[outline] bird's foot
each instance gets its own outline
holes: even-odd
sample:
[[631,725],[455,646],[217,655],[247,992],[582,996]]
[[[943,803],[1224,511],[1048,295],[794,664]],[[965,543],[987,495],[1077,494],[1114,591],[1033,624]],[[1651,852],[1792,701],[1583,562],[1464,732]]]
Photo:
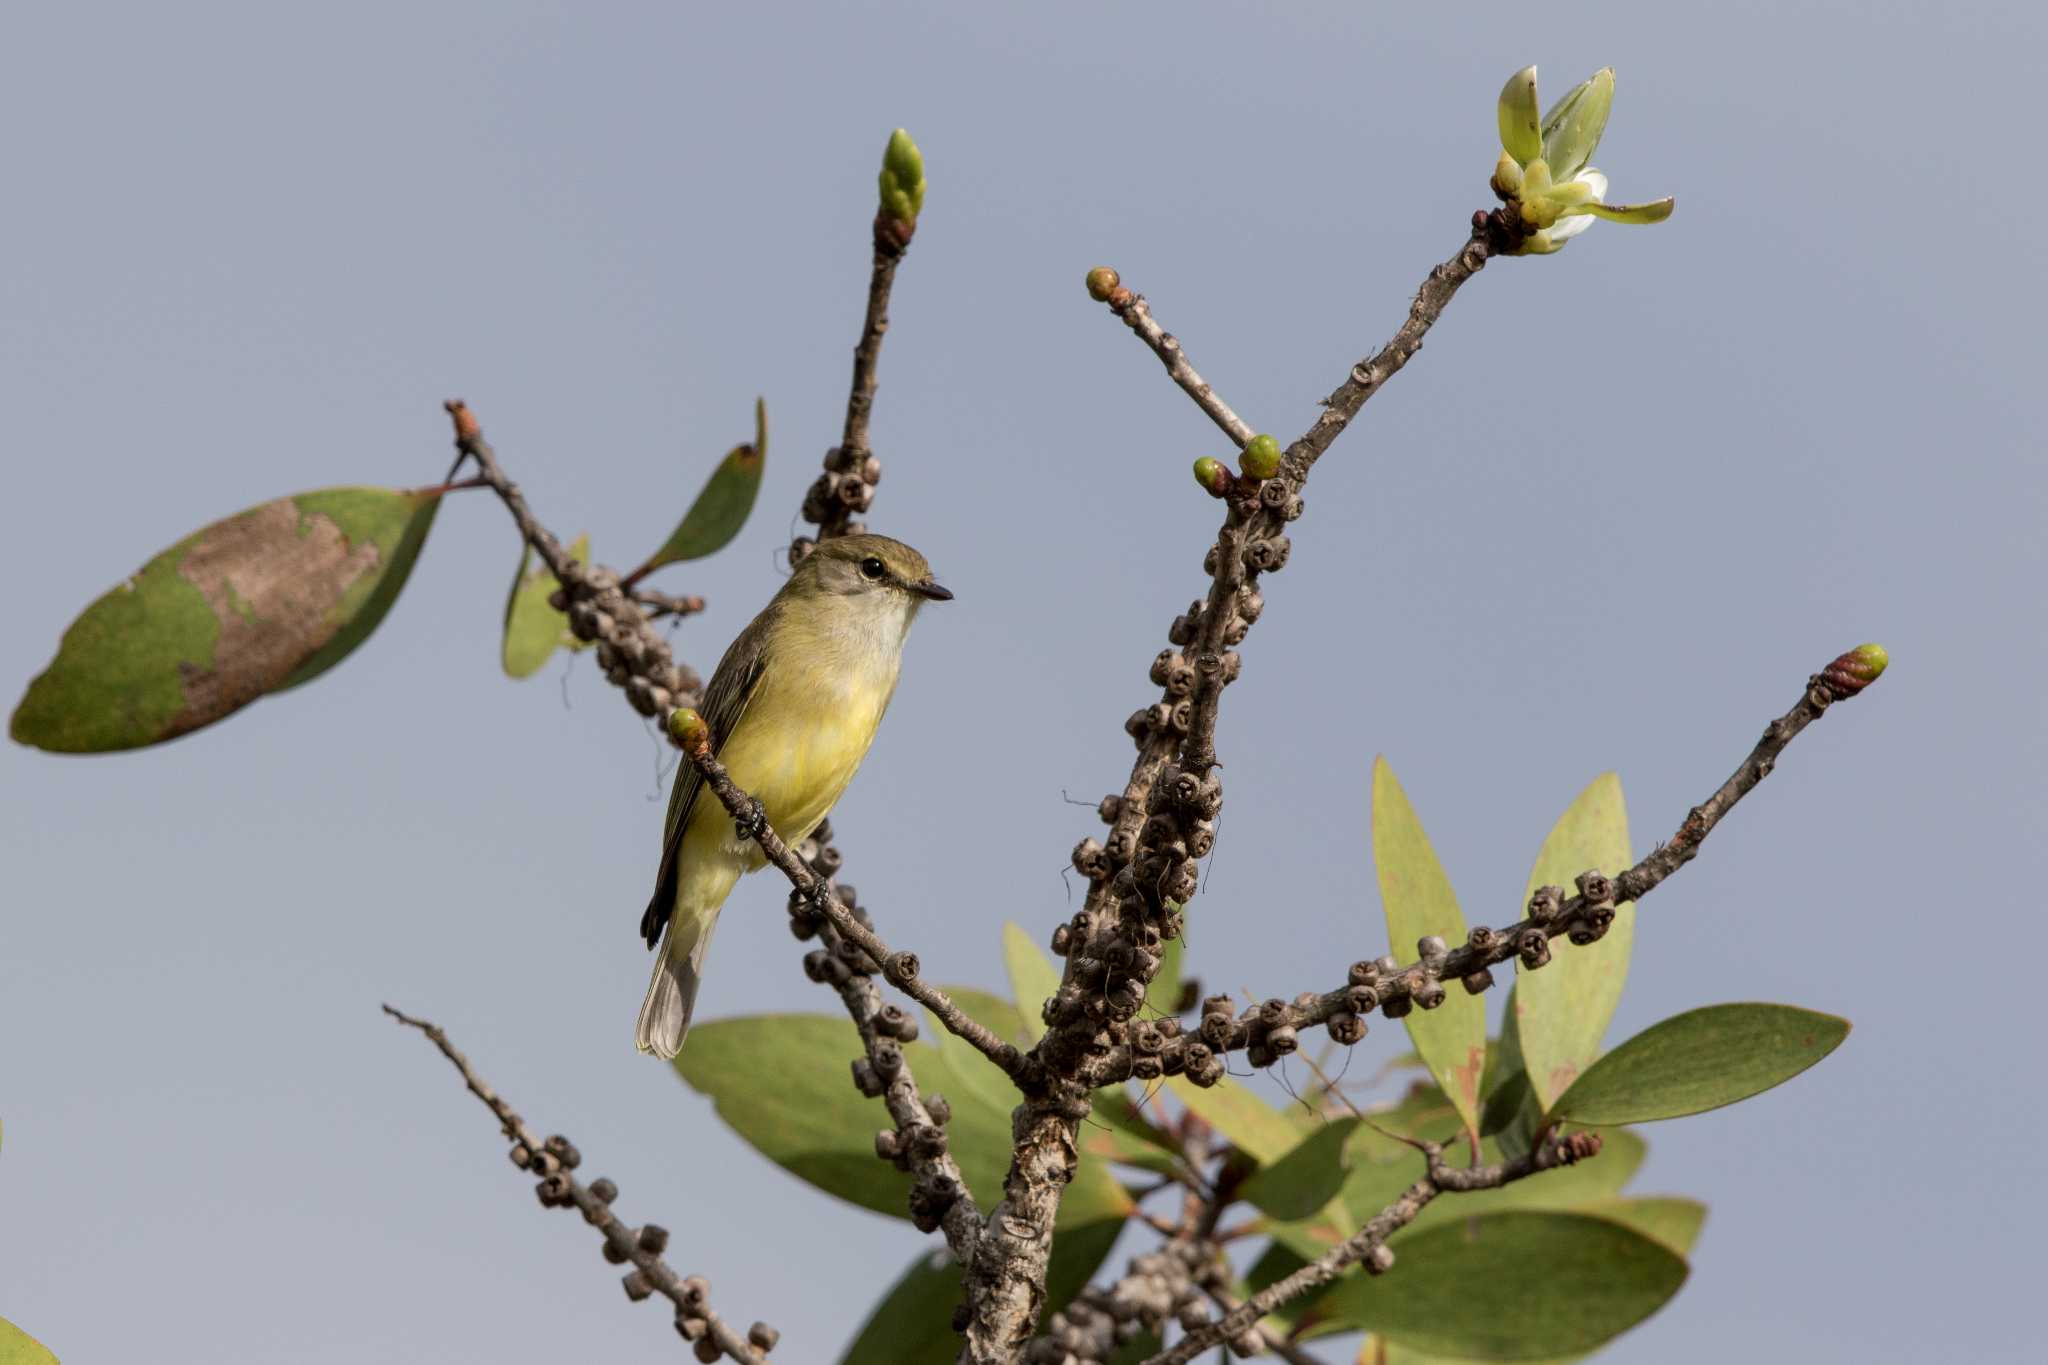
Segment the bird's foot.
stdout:
[[736,831],[744,838],[757,840],[769,829],[769,824],[763,803],[758,798],[750,797],[748,808],[744,814],[736,818],[735,823]]

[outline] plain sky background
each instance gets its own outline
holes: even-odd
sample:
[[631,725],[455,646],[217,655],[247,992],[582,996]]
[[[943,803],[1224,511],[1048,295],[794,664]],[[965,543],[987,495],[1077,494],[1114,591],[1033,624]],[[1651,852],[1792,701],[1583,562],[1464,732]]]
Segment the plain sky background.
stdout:
[[[1653,1129],[1640,1191],[1694,1194],[1713,1205],[1687,1290],[1612,1354],[1655,1362],[2005,1360],[2027,1355],[2040,1261],[2038,932],[2044,857],[2041,381],[2042,65],[2048,10],[2034,5],[1694,5],[241,5],[16,7],[0,57],[7,269],[0,271],[0,435],[14,571],[0,671],[10,707],[84,604],[185,532],[263,498],[337,483],[432,483],[450,456],[442,398],[466,396],[544,519],[626,566],[659,540],[765,393],[774,437],[760,509],[728,552],[657,580],[712,602],[676,639],[702,669],[774,589],[793,513],[839,423],[866,280],[875,167],[890,127],[909,126],[927,154],[930,199],[897,291],[873,436],[888,467],[870,523],[924,548],[960,599],[919,622],[894,710],[836,820],[861,898],[938,979],[998,987],[1003,919],[1044,935],[1069,909],[1065,855],[1129,765],[1122,727],[1218,520],[1186,468],[1224,443],[1080,282],[1089,265],[1114,263],[1242,415],[1290,439],[1489,202],[1496,89],[1515,66],[1540,62],[1547,95],[1611,62],[1620,88],[1600,162],[1618,199],[1679,196],[1662,228],[1596,227],[1556,258],[1496,262],[1463,291],[1418,358],[1322,463],[1224,718],[1229,806],[1190,944],[1207,987],[1289,996],[1386,943],[1365,837],[1371,758],[1390,756],[1475,922],[1510,920],[1542,833],[1592,776],[1622,773],[1639,854],[1671,830],[1839,649],[1878,638],[1895,661],[1879,687],[1810,731],[1681,876],[1646,902],[1614,1039],[1699,1003],[1775,999],[1849,1015],[1856,1031],[1820,1068],[1745,1106]],[[83,1361],[676,1360],[667,1311],[627,1306],[585,1227],[537,1207],[486,1116],[424,1042],[378,1015],[383,999],[437,1019],[541,1131],[566,1130],[736,1320],[773,1319],[792,1361],[828,1361],[923,1241],[906,1224],[826,1201],[752,1152],[630,1038],[649,963],[634,933],[657,853],[664,755],[584,661],[514,684],[497,671],[498,616],[518,545],[500,506],[477,494],[447,506],[407,593],[375,639],[327,679],[160,750],[85,759],[0,750],[0,1313]],[[772,874],[741,886],[717,940],[702,1016],[834,1007],[801,973]],[[1405,1045],[1377,1022],[1354,1076]]]

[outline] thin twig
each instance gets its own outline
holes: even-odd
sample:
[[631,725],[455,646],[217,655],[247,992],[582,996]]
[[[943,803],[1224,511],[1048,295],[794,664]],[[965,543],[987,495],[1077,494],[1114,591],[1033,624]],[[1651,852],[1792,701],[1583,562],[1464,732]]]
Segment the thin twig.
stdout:
[[[1612,879],[1594,870],[1579,876],[1577,892],[1567,899],[1561,887],[1539,888],[1524,919],[1503,928],[1472,928],[1464,945],[1398,966],[1390,959],[1354,964],[1348,982],[1299,1005],[1272,1001],[1233,1020],[1224,1015],[1216,1025],[1206,1020],[1198,1038],[1183,1036],[1168,1040],[1155,1062],[1168,1071],[1197,1065],[1199,1058],[1258,1047],[1279,1026],[1295,1031],[1326,1024],[1344,1033],[1352,1020],[1376,1010],[1396,1019],[1418,1004],[1429,1009],[1452,989],[1480,992],[1493,984],[1490,968],[1515,960],[1531,971],[1547,963],[1555,949],[1598,941],[1612,922],[1615,905],[1642,899],[1698,854],[1699,846],[1730,809],[1770,773],[1783,749],[1831,706],[1858,694],[1866,684],[1846,668],[1846,655],[1811,677],[1797,704],[1766,727],[1762,737],[1727,781],[1706,801],[1692,810],[1673,838]],[[1103,1073],[1113,1084],[1155,1064],[1131,1048],[1121,1048],[1103,1057]],[[1268,1065],[1273,1057],[1254,1055],[1255,1064]]]
[[1485,1167],[1456,1168],[1443,1161],[1441,1144],[1423,1143],[1427,1165],[1426,1175],[1366,1223],[1358,1233],[1290,1275],[1255,1294],[1216,1322],[1188,1332],[1172,1347],[1149,1358],[1143,1365],[1184,1365],[1205,1349],[1235,1339],[1277,1308],[1336,1279],[1350,1266],[1364,1261],[1368,1273],[1381,1274],[1393,1267],[1394,1257],[1384,1244],[1392,1235],[1409,1225],[1438,1194],[1493,1189],[1545,1170],[1574,1163],[1599,1153],[1601,1136],[1591,1131],[1556,1136],[1518,1159]]
[[756,1323],[745,1335],[732,1328],[709,1306],[709,1285],[699,1277],[681,1277],[662,1259],[669,1233],[656,1225],[630,1228],[618,1220],[610,1208],[618,1193],[612,1181],[601,1179],[586,1187],[573,1175],[582,1158],[572,1142],[558,1135],[542,1140],[527,1127],[521,1117],[473,1069],[440,1027],[384,1004],[383,1011],[401,1024],[421,1031],[460,1073],[467,1088],[492,1111],[512,1146],[513,1164],[539,1174],[538,1195],[543,1206],[574,1208],[603,1236],[605,1259],[615,1264],[632,1264],[623,1281],[628,1298],[637,1301],[658,1293],[675,1305],[677,1331],[687,1340],[697,1343],[699,1360],[707,1340],[723,1356],[746,1365],[766,1365],[778,1334],[764,1323]]
[[872,929],[865,925],[844,905],[829,883],[798,858],[767,821],[759,802],[737,786],[711,749],[708,733],[699,729],[696,743],[685,740],[684,752],[743,831],[758,844],[768,862],[782,872],[802,897],[817,907],[839,935],[865,952],[890,983],[930,1010],[949,1030],[980,1052],[1007,1075],[1016,1078],[1024,1064],[1020,1050],[965,1014],[944,992],[921,979],[919,960],[914,953],[891,950]]
[[1146,298],[1119,286],[1110,291],[1107,301],[1112,310],[1153,350],[1173,380],[1232,441],[1241,450],[1253,439],[1255,433],[1212,388],[1193,367],[1177,338],[1163,329],[1153,316]]
[[658,620],[669,617],[679,618],[703,612],[706,605],[704,597],[694,595],[677,596],[642,587],[631,589],[632,600],[645,609],[650,620]]
[[882,342],[889,325],[888,308],[895,275],[916,225],[877,215],[872,228],[873,254],[867,303],[861,336],[856,346],[841,442],[826,452],[822,472],[808,490],[801,508],[803,517],[817,527],[815,537],[799,537],[791,546],[792,563],[808,553],[814,542],[854,532],[862,525],[853,519],[869,509],[883,464],[872,452],[869,435]]
[[606,677],[625,692],[628,700],[643,716],[663,716],[674,706],[696,706],[703,680],[689,666],[676,664],[669,641],[654,626],[637,595],[628,595],[614,570],[578,562],[534,515],[516,484],[506,475],[484,437],[477,416],[461,399],[444,403],[454,425],[457,467],[473,461],[484,484],[494,490],[511,515],[523,539],[535,551],[560,583],[558,602],[577,638],[596,642]]
[[870,452],[868,430],[877,384],[877,373],[882,343],[889,325],[888,309],[895,273],[909,245],[901,226],[878,215],[873,228],[874,251],[862,335],[855,349],[852,374],[840,448],[848,456],[864,458]]
[[[1323,1365],[1319,1360],[1304,1348],[1260,1328],[1262,1342],[1266,1349],[1292,1365]],[[1234,1295],[1220,1288],[1211,1287],[1207,1291],[1210,1297],[1227,1315],[1241,1309],[1242,1303]]]

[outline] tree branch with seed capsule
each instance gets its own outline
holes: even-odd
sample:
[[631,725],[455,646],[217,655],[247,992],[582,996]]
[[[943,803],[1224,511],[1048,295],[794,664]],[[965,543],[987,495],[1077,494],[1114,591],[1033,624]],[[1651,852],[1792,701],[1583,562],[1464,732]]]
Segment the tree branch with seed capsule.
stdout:
[[[884,1005],[867,971],[847,961],[864,953],[893,979],[903,974],[907,990],[969,1041],[1011,1071],[1022,1062],[1016,1050],[967,1018],[950,1000],[918,978],[912,954],[895,955],[832,893],[828,879],[807,870],[765,826],[783,855],[777,861],[803,895],[814,899],[831,927],[826,967],[807,960],[807,970],[834,985],[863,1040],[865,1072],[855,1071],[863,1090],[884,1097],[914,1177],[912,1218],[927,1230],[944,1227],[949,1245],[963,1260],[971,1253],[979,1231],[979,1214],[953,1159],[943,1151],[944,1106],[923,1102],[899,1043],[906,1028],[914,1034],[915,1021],[897,1007]],[[458,465],[474,461],[480,482],[498,494],[522,535],[561,583],[554,604],[566,612],[578,638],[599,640],[626,674],[607,673],[640,712],[668,720],[673,703],[694,704],[702,685],[695,672],[672,663],[669,647],[643,606],[662,614],[701,610],[700,598],[669,599],[642,589],[626,594],[613,571],[576,562],[532,512],[516,484],[503,471],[473,411],[459,399],[445,404],[454,425]]]
[[801,509],[804,519],[818,527],[815,537],[798,537],[791,547],[791,564],[807,555],[815,542],[864,529],[854,518],[868,511],[883,465],[870,448],[869,433],[882,342],[889,326],[888,309],[896,272],[914,234],[916,222],[896,220],[879,211],[873,223],[873,255],[863,330],[856,346],[841,441],[824,455],[824,471],[810,486]]
[[1206,1349],[1240,1339],[1273,1310],[1337,1279],[1350,1266],[1362,1263],[1369,1274],[1384,1274],[1394,1266],[1394,1256],[1384,1243],[1409,1224],[1440,1194],[1495,1189],[1538,1173],[1596,1156],[1602,1144],[1599,1133],[1582,1132],[1552,1136],[1527,1154],[1513,1160],[1484,1167],[1453,1168],[1444,1160],[1442,1144],[1407,1139],[1426,1155],[1426,1175],[1366,1223],[1358,1233],[1285,1278],[1256,1293],[1219,1320],[1187,1332],[1174,1346],[1147,1359],[1142,1365],[1185,1365]]
[[1711,798],[1691,810],[1675,835],[1632,867],[1612,878],[1594,869],[1580,875],[1573,895],[1558,887],[1541,887],[1532,895],[1525,919],[1503,928],[1473,927],[1466,943],[1454,948],[1433,937],[1419,943],[1417,960],[1403,965],[1391,957],[1353,963],[1346,984],[1324,993],[1306,993],[1291,1002],[1273,999],[1232,1018],[1232,1003],[1226,995],[1205,1000],[1199,1034],[1176,1036],[1151,1053],[1126,1045],[1103,1059],[1101,1073],[1110,1082],[1184,1072],[1197,1084],[1212,1084],[1221,1075],[1221,1055],[1246,1050],[1253,1065],[1264,1067],[1297,1050],[1301,1029],[1325,1025],[1334,1041],[1349,1046],[1364,1037],[1364,1018],[1377,1010],[1389,1019],[1401,1019],[1413,1008],[1434,1009],[1454,987],[1476,995],[1494,984],[1491,968],[1512,961],[1531,971],[1546,965],[1561,942],[1581,946],[1600,940],[1612,923],[1615,905],[1641,900],[1697,855],[1700,844],[1734,805],[1772,771],[1780,754],[1803,730],[1835,704],[1857,695],[1869,684],[1851,650],[1811,677],[1797,704],[1769,724],[1751,752]]
[[1088,284],[1091,295],[1109,306],[1156,354],[1172,379],[1241,450],[1252,440],[1255,433],[1218,395],[1189,362],[1177,338],[1165,331],[1152,315],[1146,299],[1122,286],[1117,271],[1104,266],[1089,273]]
[[[1300,491],[1315,461],[1376,391],[1406,364],[1458,289],[1484,266],[1493,251],[1490,235],[1477,227],[1456,255],[1430,272],[1393,340],[1353,367],[1310,429],[1289,448],[1272,479],[1232,479],[1223,494],[1227,513],[1207,563],[1207,593],[1168,632],[1173,649],[1155,658],[1152,676],[1165,690],[1164,698],[1126,723],[1140,750],[1122,794],[1105,799],[1100,812],[1112,828],[1105,844],[1086,839],[1074,852],[1075,866],[1091,879],[1084,908],[1054,934],[1053,950],[1067,959],[1060,990],[1046,1005],[1047,1031],[1030,1055],[1039,1070],[1015,1125],[1016,1144],[1003,1200],[992,1212],[967,1282],[973,1313],[960,1359],[968,1365],[1013,1365],[1042,1307],[1044,1280],[1060,1197],[1078,1156],[1074,1135],[1105,1075],[1102,1062],[1135,1039],[1130,1024],[1159,965],[1160,947],[1182,931],[1181,907],[1199,889],[1195,860],[1210,848],[1222,797],[1213,738],[1223,689],[1239,675],[1236,650],[1264,606],[1256,580],[1285,566],[1292,546],[1282,529],[1303,513]],[[1235,439],[1237,432],[1218,414],[1236,415],[1196,372],[1177,339],[1168,353],[1153,338],[1149,304],[1131,318],[1135,296],[1105,268],[1091,273],[1089,291],[1116,311],[1165,363],[1178,384]],[[1179,1021],[1162,1020],[1143,1039],[1173,1039]],[[1202,1070],[1220,1077],[1223,1064],[1211,1054]],[[1147,1056],[1141,1065],[1161,1075],[1164,1062]]]
[[892,950],[848,909],[827,882],[799,859],[767,821],[757,800],[737,786],[712,750],[709,728],[697,717],[693,727],[684,720],[680,740],[685,759],[692,763],[746,836],[758,845],[769,863],[783,873],[797,892],[823,914],[837,933],[864,952],[891,983],[930,1010],[953,1033],[981,1053],[1007,1075],[1015,1077],[1023,1063],[1021,1051],[966,1015],[944,992],[922,980],[916,954]]
[[574,1144],[559,1135],[540,1140],[525,1124],[521,1117],[477,1074],[440,1027],[385,1004],[382,1010],[402,1025],[421,1031],[457,1070],[469,1091],[489,1108],[512,1143],[511,1156],[516,1167],[539,1173],[537,1192],[543,1207],[575,1208],[602,1235],[605,1260],[632,1266],[622,1280],[628,1297],[636,1302],[659,1293],[675,1306],[676,1331],[692,1344],[697,1360],[708,1362],[726,1358],[744,1365],[766,1365],[780,1334],[767,1324],[757,1322],[743,1335],[730,1326],[709,1306],[709,1285],[699,1277],[681,1277],[662,1259],[669,1233],[654,1224],[632,1229],[619,1221],[611,1209],[618,1192],[613,1182],[601,1178],[586,1186],[573,1174],[582,1159]]

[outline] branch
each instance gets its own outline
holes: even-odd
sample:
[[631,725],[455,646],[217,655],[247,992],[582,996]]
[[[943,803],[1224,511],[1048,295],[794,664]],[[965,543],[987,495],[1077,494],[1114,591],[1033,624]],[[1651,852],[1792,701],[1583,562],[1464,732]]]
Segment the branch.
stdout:
[[[1231,478],[1223,525],[1207,562],[1208,590],[1167,632],[1172,648],[1154,658],[1151,674],[1164,696],[1125,724],[1140,750],[1122,794],[1104,798],[1099,811],[1111,828],[1105,843],[1083,839],[1072,859],[1091,884],[1083,909],[1053,934],[1052,951],[1067,958],[1060,991],[1047,1006],[1048,1029],[1032,1052],[1011,1170],[967,1277],[973,1314],[962,1359],[972,1365],[1007,1365],[1016,1359],[1043,1305],[1043,1284],[1060,1197],[1077,1157],[1073,1134],[1094,1089],[1114,1079],[1103,1063],[1122,1056],[1124,1075],[1162,1075],[1164,1054],[1180,1040],[1176,1019],[1134,1023],[1165,942],[1181,935],[1183,905],[1198,892],[1198,861],[1212,848],[1222,799],[1214,742],[1222,690],[1239,675],[1241,644],[1264,607],[1258,577],[1285,567],[1292,546],[1283,528],[1304,512],[1300,493],[1311,467],[1371,395],[1407,362],[1459,287],[1485,265],[1493,250],[1489,233],[1476,227],[1455,256],[1429,273],[1393,341],[1353,367],[1310,430],[1290,447],[1273,478]],[[1112,305],[1168,365],[1169,372],[1214,420],[1230,410],[1186,363],[1177,342],[1168,353],[1152,337],[1149,305],[1131,320],[1136,294],[1119,293],[1105,273],[1091,274],[1090,292]],[[1221,1077],[1223,1064],[1211,1054],[1192,1079]]]
[[639,586],[631,591],[632,600],[646,611],[650,620],[658,620],[667,617],[680,617],[701,613],[705,608],[705,600],[700,596],[675,596]]
[[792,546],[792,562],[802,559],[816,541],[858,532],[864,527],[852,518],[867,511],[883,467],[869,445],[869,425],[877,384],[877,373],[882,342],[889,325],[888,307],[895,274],[915,230],[915,220],[898,221],[879,212],[873,223],[873,255],[863,331],[854,352],[854,362],[841,442],[824,455],[824,471],[808,490],[802,508],[803,517],[818,527],[815,538],[800,537]]
[[1176,337],[1164,331],[1152,315],[1146,299],[1121,286],[1117,272],[1104,266],[1089,274],[1090,293],[1108,305],[1154,351],[1175,383],[1183,389],[1240,450],[1253,439],[1254,433],[1193,368]]
[[540,1141],[519,1116],[473,1069],[440,1028],[385,1004],[382,1009],[401,1024],[420,1030],[459,1072],[467,1088],[490,1109],[513,1144],[511,1156],[515,1166],[539,1174],[537,1191],[543,1207],[575,1208],[603,1236],[603,1254],[610,1264],[632,1264],[623,1281],[627,1297],[636,1302],[658,1293],[674,1303],[676,1331],[693,1343],[697,1360],[709,1362],[725,1358],[748,1365],[764,1365],[780,1334],[766,1324],[757,1322],[742,1336],[710,1308],[708,1283],[698,1277],[681,1278],[661,1257],[669,1239],[666,1230],[651,1223],[634,1230],[619,1222],[610,1208],[618,1193],[615,1183],[602,1178],[585,1187],[573,1174],[582,1159],[572,1142],[558,1135]]
[[1323,1025],[1337,1043],[1352,1044],[1364,1035],[1363,1017],[1377,1010],[1390,1019],[1400,1019],[1414,1008],[1433,1009],[1445,999],[1451,982],[1474,995],[1493,985],[1492,967],[1514,960],[1530,971],[1546,965],[1560,940],[1581,946],[1599,940],[1611,925],[1616,904],[1640,900],[1697,855],[1701,843],[1733,806],[1771,772],[1785,747],[1833,704],[1859,694],[1881,671],[1858,651],[1850,651],[1813,676],[1793,709],[1769,724],[1760,740],[1731,776],[1707,801],[1692,809],[1674,837],[1615,878],[1591,870],[1577,877],[1577,894],[1567,897],[1561,887],[1541,887],[1532,895],[1525,919],[1503,928],[1473,927],[1466,943],[1452,950],[1439,939],[1423,939],[1417,960],[1402,966],[1392,957],[1352,964],[1346,984],[1320,995],[1309,993],[1291,1003],[1274,998],[1233,1019],[1227,995],[1205,1000],[1199,1036],[1173,1036],[1149,1054],[1138,1047],[1115,1050],[1103,1060],[1103,1073],[1112,1081],[1184,1072],[1198,1084],[1212,1084],[1221,1073],[1220,1054],[1246,1049],[1254,1066],[1266,1066],[1298,1049],[1301,1029]]
[[1257,1293],[1216,1322],[1188,1332],[1174,1347],[1150,1357],[1142,1365],[1185,1365],[1204,1350],[1254,1331],[1259,1320],[1279,1307],[1336,1279],[1347,1268],[1362,1261],[1369,1274],[1380,1275],[1392,1268],[1395,1256],[1384,1244],[1395,1233],[1409,1225],[1438,1194],[1498,1188],[1541,1171],[1575,1163],[1598,1154],[1602,1139],[1595,1131],[1554,1137],[1520,1158],[1486,1167],[1454,1168],[1444,1161],[1441,1143],[1412,1142],[1426,1154],[1427,1173],[1350,1238],[1306,1266]]
[[668,640],[653,625],[645,606],[661,614],[702,608],[699,599],[673,599],[643,591],[627,594],[614,571],[574,560],[555,537],[532,513],[517,485],[502,471],[473,411],[459,398],[444,403],[454,425],[457,467],[473,460],[480,479],[500,497],[527,544],[533,548],[562,586],[550,601],[568,616],[571,631],[580,639],[597,642],[600,665],[609,681],[623,690],[636,711],[645,716],[664,717],[673,706],[697,704],[704,684],[694,670],[676,663]]
[[742,833],[757,842],[768,862],[784,873],[800,897],[814,905],[838,934],[864,952],[890,982],[934,1013],[948,1029],[980,1052],[1008,1075],[1015,1076],[1023,1061],[1019,1050],[965,1014],[944,992],[920,979],[920,963],[915,953],[894,951],[845,906],[828,882],[800,860],[769,824],[760,802],[737,786],[712,751],[708,727],[698,718],[694,726],[684,723],[683,752],[737,823]]
[[[916,1016],[896,1005],[884,1004],[872,974],[876,969],[868,952],[841,934],[810,894],[793,888],[789,902],[792,929],[799,939],[817,938],[822,946],[804,956],[805,975],[835,988],[860,1034],[865,1055],[853,1063],[853,1081],[864,1096],[881,1096],[896,1127],[877,1133],[875,1154],[914,1177],[909,1200],[913,1224],[925,1233],[941,1228],[955,1257],[964,1265],[972,1255],[981,1231],[979,1210],[947,1146],[944,1131],[951,1109],[941,1094],[922,1095],[901,1045],[918,1037]],[[863,927],[871,925],[851,886],[840,886],[831,879],[840,861],[826,821],[798,848],[804,866]]]

